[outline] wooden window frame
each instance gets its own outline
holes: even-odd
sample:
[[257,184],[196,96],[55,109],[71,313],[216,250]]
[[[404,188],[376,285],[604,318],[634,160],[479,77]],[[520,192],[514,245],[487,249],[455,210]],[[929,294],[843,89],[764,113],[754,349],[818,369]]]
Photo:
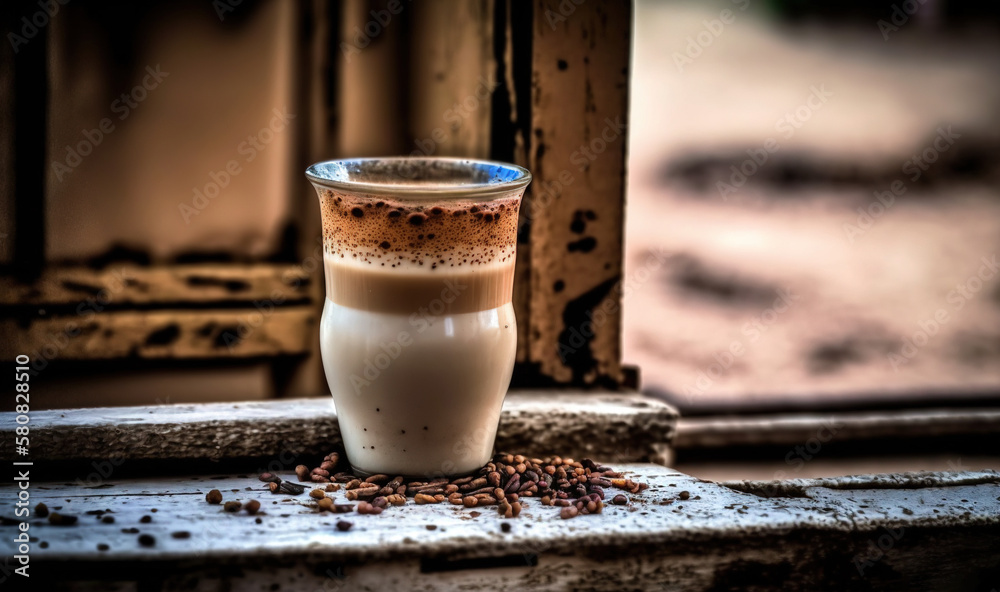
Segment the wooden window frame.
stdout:
[[[370,20],[370,2],[299,0],[303,29],[296,49],[298,110],[304,114],[294,158],[300,170],[315,160],[357,154],[351,129],[395,139],[383,148],[409,154],[413,140],[440,129],[447,137],[435,147],[434,154],[497,158],[526,166],[535,176],[522,205],[514,299],[519,335],[514,387],[526,388],[635,386],[636,375],[621,366],[621,287],[631,15],[631,4],[597,0],[572,4],[572,12],[554,2],[533,2],[530,6],[510,0],[454,4],[434,3],[406,4],[397,25],[386,26],[377,42],[395,51],[372,48],[346,60],[342,46],[354,29]],[[4,213],[16,222],[0,280],[0,328],[9,336],[0,348],[2,355],[43,349],[46,335],[63,332],[78,302],[101,297],[102,309],[58,351],[58,359],[97,360],[122,357],[168,359],[273,358],[286,368],[278,393],[319,394],[325,390],[318,355],[318,323],[322,300],[322,266],[303,264],[314,257],[320,222],[313,192],[303,178],[291,179],[299,227],[301,264],[271,265],[188,264],[148,268],[123,266],[133,276],[124,287],[114,283],[113,268],[47,265],[45,257],[45,145],[48,98],[46,68],[47,28],[16,54],[6,45],[0,54],[7,88],[16,89],[12,96],[0,96],[4,116],[18,125],[0,144],[0,168],[14,181],[5,188]],[[344,100],[351,94],[363,97],[391,91],[402,92],[408,111],[396,121],[357,109]],[[475,94],[485,72],[500,82],[458,126],[441,125],[442,116],[453,102]],[[232,337],[242,318],[259,318],[261,296],[272,310],[247,340]],[[30,2],[5,3],[4,23],[13,25]],[[408,77],[370,77],[371,68],[393,63]],[[398,62],[408,56],[408,69]]]

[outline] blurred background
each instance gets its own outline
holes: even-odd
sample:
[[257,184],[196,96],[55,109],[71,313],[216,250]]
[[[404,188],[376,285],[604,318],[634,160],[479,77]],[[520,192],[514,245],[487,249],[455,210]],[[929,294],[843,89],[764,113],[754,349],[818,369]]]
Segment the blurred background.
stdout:
[[[200,1],[136,3],[76,1],[47,18],[36,3],[5,4],[5,64],[18,63],[0,72],[1,152],[0,263],[4,266],[2,340],[30,344],[32,358],[46,363],[34,388],[38,408],[243,400],[325,394],[315,337],[316,304],[322,297],[317,255],[318,208],[301,172],[311,162],[331,157],[388,154],[478,154],[522,158],[524,145],[496,145],[496,104],[518,111],[493,58],[504,29],[483,29],[484,13],[515,20],[524,8],[500,3],[402,3],[401,12],[385,13],[386,2]],[[641,390],[674,403],[687,415],[805,409],[860,409],[996,403],[1000,383],[1000,187],[1000,42],[997,5],[968,1],[849,2],[836,4],[774,1],[660,2],[641,0],[634,4],[625,242],[623,361],[639,369]],[[32,167],[44,172],[37,199],[14,204],[14,179]],[[91,322],[95,314],[122,303],[144,314],[118,326]],[[98,287],[72,274],[46,278],[43,269],[78,267],[103,279]],[[461,105],[434,84],[461,77],[462,97],[481,97]],[[207,276],[175,274],[168,269],[193,263],[220,266]],[[515,27],[505,42],[513,64],[527,51]],[[390,16],[365,35],[373,11]],[[455,37],[473,50],[441,51]],[[116,304],[102,303],[104,285],[112,285]],[[228,356],[234,338],[249,350]],[[256,316],[282,321],[258,327]],[[525,369],[514,381],[531,384]]]
[[[628,273],[636,274],[648,252],[664,251],[667,260],[625,306],[624,358],[641,367],[645,390],[670,399],[690,413],[725,407],[789,407],[803,402],[839,407],[995,396],[1000,380],[1000,278],[995,267],[1000,246],[1000,45],[996,4],[953,1],[840,3],[725,1],[712,3],[637,2],[636,8],[626,244]],[[731,23],[720,23],[722,10],[731,10]]]

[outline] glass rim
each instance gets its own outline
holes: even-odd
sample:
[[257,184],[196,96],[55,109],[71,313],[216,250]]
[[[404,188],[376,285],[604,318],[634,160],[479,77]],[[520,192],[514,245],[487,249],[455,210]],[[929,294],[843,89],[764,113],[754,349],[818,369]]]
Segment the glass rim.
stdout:
[[[399,156],[383,157],[364,157],[326,160],[312,164],[305,171],[306,177],[316,186],[352,193],[415,199],[421,198],[478,200],[492,198],[524,189],[532,181],[532,175],[526,168],[510,163],[484,159],[455,157]],[[514,173],[512,178],[496,181],[476,181],[471,178],[469,183],[457,183],[446,181],[440,183],[428,182],[406,182],[406,177],[400,175],[398,183],[391,180],[384,182],[362,181],[349,178],[348,167],[354,167],[354,171],[380,163],[401,163],[405,162],[422,163],[426,166],[435,163],[449,165],[456,170],[467,166],[470,171],[486,171]],[[336,172],[344,175],[335,177]]]

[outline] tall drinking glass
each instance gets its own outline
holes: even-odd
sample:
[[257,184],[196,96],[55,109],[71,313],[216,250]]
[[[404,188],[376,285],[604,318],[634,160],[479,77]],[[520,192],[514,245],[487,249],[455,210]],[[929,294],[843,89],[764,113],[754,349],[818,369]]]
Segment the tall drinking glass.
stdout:
[[491,456],[503,402],[514,365],[517,333],[512,298],[518,212],[522,195],[532,176],[519,166],[481,160],[401,157],[327,161],[310,166],[305,173],[319,194],[322,215],[326,293],[320,333],[323,364],[337,410],[343,441],[352,467],[357,473],[418,476],[463,474],[483,466]]

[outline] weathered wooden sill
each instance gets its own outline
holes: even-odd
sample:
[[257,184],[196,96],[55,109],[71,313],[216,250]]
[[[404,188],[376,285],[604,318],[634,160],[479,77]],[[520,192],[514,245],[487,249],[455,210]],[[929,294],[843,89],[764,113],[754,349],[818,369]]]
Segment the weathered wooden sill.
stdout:
[[[114,459],[121,461],[175,459],[220,460],[228,458],[326,454],[342,443],[332,397],[256,402],[173,405],[40,411],[32,413],[32,458],[37,460]],[[538,456],[557,454],[576,457],[590,456],[615,459],[619,462],[659,461],[674,435],[677,418],[676,409],[658,400],[628,392],[557,392],[511,391],[505,400],[495,447],[501,450],[516,450]],[[6,413],[0,436],[4,441],[13,442],[15,426],[12,413]],[[0,459],[15,460],[12,446],[0,450]]]
[[[76,590],[97,587],[179,589],[200,581],[201,587],[237,590],[300,589],[312,590],[447,589],[480,590],[712,590],[759,586],[789,589],[974,589],[988,582],[1000,562],[1000,476],[992,472],[969,474],[957,480],[947,475],[883,476],[796,483],[793,490],[771,489],[766,483],[727,485],[702,481],[657,465],[629,464],[618,467],[652,486],[632,499],[631,507],[608,506],[603,514],[560,520],[557,508],[544,507],[532,498],[506,534],[501,529],[502,519],[488,508],[476,510],[444,504],[392,508],[379,516],[318,514],[305,497],[272,496],[253,475],[209,475],[139,480],[110,478],[92,486],[35,482],[31,500],[80,517],[80,524],[68,527],[51,526],[41,519],[32,519],[32,576]],[[204,494],[217,487],[227,499],[259,499],[263,505],[260,524],[244,513],[232,514],[205,503]],[[0,514],[13,516],[14,489],[4,486]],[[111,510],[116,522],[107,525],[86,512]],[[350,532],[339,532],[333,527],[340,518],[355,522]],[[137,533],[153,535],[155,547],[140,547]],[[14,554],[11,537],[3,536],[7,556]],[[175,532],[191,533],[187,538],[173,538]]]
[[[306,496],[271,495],[252,474],[227,471],[227,460],[259,454],[261,447],[286,456],[272,468],[289,477],[297,455],[327,451],[337,440],[335,416],[327,400],[38,412],[33,419],[33,471],[52,461],[73,467],[56,481],[31,481],[31,502],[81,519],[75,526],[57,527],[38,517],[30,520],[32,575],[62,589],[92,589],[371,590],[572,590],[869,589],[990,589],[1000,568],[1000,474],[992,471],[857,476],[818,480],[712,483],[654,464],[635,464],[636,457],[651,456],[672,437],[676,415],[672,408],[635,394],[519,394],[512,394],[504,413],[498,447],[541,455],[570,450],[629,472],[631,478],[651,484],[626,507],[609,505],[603,514],[560,520],[558,511],[529,498],[520,518],[504,521],[488,508],[408,504],[376,516],[319,514]],[[151,460],[159,458],[216,459],[219,472],[168,476],[129,476],[127,459]],[[253,517],[206,504],[205,493],[217,487],[228,500],[258,499],[263,505],[259,525]],[[14,518],[16,485],[0,486],[0,517]],[[15,526],[0,527],[0,548],[13,557]],[[343,518],[355,523],[349,532],[338,532],[333,525]],[[145,547],[138,543],[139,533],[154,536],[156,545]],[[115,523],[101,522],[101,513],[110,510]],[[5,436],[13,423],[4,413]]]

